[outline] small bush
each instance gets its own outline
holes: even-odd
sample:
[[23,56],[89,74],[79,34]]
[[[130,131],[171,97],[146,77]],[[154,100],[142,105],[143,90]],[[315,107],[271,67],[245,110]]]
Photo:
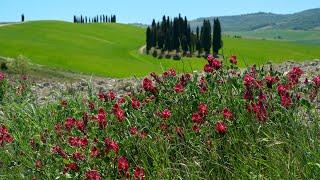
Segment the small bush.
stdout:
[[3,71],[9,70],[8,69],[6,62],[1,62],[0,69]]
[[11,73],[19,74],[24,75],[26,75],[29,71],[30,67],[29,66],[29,59],[28,59],[25,57],[20,55],[19,57],[18,55],[18,57],[14,59],[8,64],[9,68],[8,68]]
[[153,57],[157,57],[158,55],[158,54],[157,50],[154,50],[152,54]]
[[167,59],[171,59],[171,55],[169,53],[165,55],[166,60]]
[[181,60],[181,55],[177,54],[173,56],[173,59],[176,60]]

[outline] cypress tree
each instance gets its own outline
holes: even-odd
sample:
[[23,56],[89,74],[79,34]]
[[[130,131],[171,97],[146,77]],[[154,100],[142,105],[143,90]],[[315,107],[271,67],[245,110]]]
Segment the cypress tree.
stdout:
[[221,33],[221,27],[220,22],[218,18],[217,17],[214,21],[214,23],[213,38],[212,45],[214,54],[217,55],[219,51],[222,47],[223,45]]
[[24,22],[25,21],[25,17],[23,13],[21,16],[21,22]]
[[151,42],[152,37],[150,36],[152,36],[150,27],[148,26],[146,33],[146,51],[148,55],[149,53],[149,52],[152,46],[152,40]]
[[201,34],[201,45],[203,48],[206,54],[206,55],[210,53],[211,45],[211,26],[210,21],[206,20],[204,20],[202,29]]
[[86,15],[85,18],[85,23],[88,23],[88,20]]

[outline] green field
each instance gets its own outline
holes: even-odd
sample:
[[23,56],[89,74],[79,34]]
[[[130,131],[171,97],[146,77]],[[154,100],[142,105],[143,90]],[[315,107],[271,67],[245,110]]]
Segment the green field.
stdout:
[[[145,43],[145,29],[129,25],[119,24],[76,24],[59,21],[34,21],[21,24],[0,27],[0,56],[11,57],[16,57],[20,55],[28,57],[32,63],[44,65],[48,67],[103,76],[116,77],[143,76],[153,71],[160,72],[170,67],[176,68],[179,72],[202,69],[205,60],[195,58],[178,61],[164,59],[160,60],[154,58],[150,56],[139,54],[138,49]],[[236,39],[225,37],[223,54],[228,55],[235,54],[239,57],[240,65],[249,64],[261,64],[269,60],[276,62],[280,62],[286,60],[304,60],[320,58],[320,46],[300,44],[280,41],[257,40],[249,39]]]
[[[235,35],[240,35],[245,38],[267,39],[273,40],[274,39],[280,40],[291,41],[308,44],[316,44],[320,45],[320,30],[310,30],[306,31],[302,30],[256,30],[258,31],[253,31],[233,32],[226,32],[226,34]],[[281,39],[278,38],[281,37]]]

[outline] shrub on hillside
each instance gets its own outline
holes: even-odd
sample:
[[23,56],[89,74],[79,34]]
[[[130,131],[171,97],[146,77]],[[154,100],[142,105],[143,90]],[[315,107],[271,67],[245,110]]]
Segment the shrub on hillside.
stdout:
[[175,54],[173,57],[174,60],[181,60],[181,55],[179,54]]
[[25,75],[29,72],[30,68],[29,63],[29,59],[21,55],[19,56],[8,63],[8,65],[10,73],[20,74],[21,75]]
[[154,50],[152,54],[153,57],[157,57],[158,55],[158,51],[156,50]]

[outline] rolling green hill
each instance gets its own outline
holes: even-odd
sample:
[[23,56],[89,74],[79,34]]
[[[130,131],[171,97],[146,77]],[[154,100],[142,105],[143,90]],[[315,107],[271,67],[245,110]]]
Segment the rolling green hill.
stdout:
[[[250,31],[264,29],[286,29],[297,30],[312,30],[316,29],[320,27],[320,7],[315,9],[311,9],[291,14],[282,14],[266,13],[262,12],[249,14],[229,16],[223,16],[219,17],[221,22],[223,31],[227,32],[228,31]],[[208,19],[212,22],[215,17],[203,17],[190,21],[191,27],[195,28],[201,25],[204,19]]]
[[[11,57],[16,57],[19,55],[23,55],[29,58],[32,63],[44,65],[46,67],[55,68],[90,74],[113,77],[143,76],[151,72],[160,72],[170,67],[176,68],[179,72],[201,69],[205,61],[202,59],[195,58],[178,61],[163,59],[159,60],[150,56],[139,54],[138,49],[145,43],[145,29],[134,26],[121,24],[76,24],[58,21],[37,21],[0,27],[0,56]],[[276,62],[280,62],[288,59],[301,60],[320,58],[320,46],[307,45],[285,42],[261,40],[237,39],[224,37],[224,52],[227,56],[233,54],[238,55],[242,66],[246,63],[250,64],[254,63],[261,64],[269,60]]]

